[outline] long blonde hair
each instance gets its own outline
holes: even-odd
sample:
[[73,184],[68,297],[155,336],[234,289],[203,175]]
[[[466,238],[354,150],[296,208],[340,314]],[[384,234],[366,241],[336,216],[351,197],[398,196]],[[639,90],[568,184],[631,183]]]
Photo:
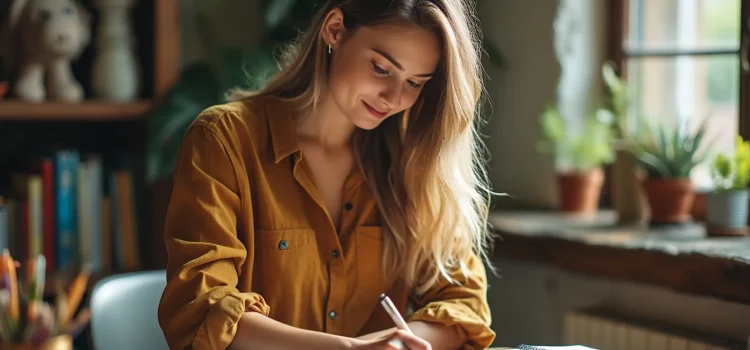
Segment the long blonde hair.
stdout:
[[327,47],[320,34],[327,13],[336,6],[344,12],[344,24],[349,34],[359,26],[373,26],[390,22],[411,22],[433,31],[441,39],[442,55],[436,74],[426,85],[415,105],[408,110],[390,117],[373,131],[358,130],[354,136],[354,148],[357,161],[371,187],[384,222],[384,268],[386,275],[399,274],[418,295],[437,282],[441,275],[451,282],[457,282],[451,276],[456,270],[469,274],[463,262],[472,254],[477,254],[488,263],[487,254],[492,242],[487,223],[491,193],[486,176],[483,144],[478,134],[480,123],[478,108],[483,91],[480,55],[480,35],[472,2],[455,0],[340,0],[329,2],[318,11],[308,31],[288,47],[282,59],[282,70],[268,81],[259,92],[235,91],[230,99],[240,99],[255,96],[272,96],[290,101],[297,109],[315,108],[327,84],[328,66]]

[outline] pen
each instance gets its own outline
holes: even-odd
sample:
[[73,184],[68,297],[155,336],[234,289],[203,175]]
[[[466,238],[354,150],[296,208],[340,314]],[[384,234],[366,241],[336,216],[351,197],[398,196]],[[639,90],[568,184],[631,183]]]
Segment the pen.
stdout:
[[398,328],[406,331],[411,334],[413,334],[406,322],[402,317],[389,297],[382,293],[380,297],[380,302],[383,307],[393,320],[397,327]]

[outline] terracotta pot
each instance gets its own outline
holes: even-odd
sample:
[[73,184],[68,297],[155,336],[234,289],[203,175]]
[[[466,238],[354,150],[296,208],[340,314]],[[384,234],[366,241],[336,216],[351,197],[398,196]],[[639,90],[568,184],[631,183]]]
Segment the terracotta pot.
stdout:
[[678,224],[687,222],[692,220],[691,211],[693,204],[695,195],[692,182],[688,178],[670,179],[657,178],[659,179],[647,178],[642,183],[650,207],[651,217],[650,222],[656,224]]
[[707,201],[708,193],[704,192],[695,192],[695,196],[691,211],[691,214],[694,220],[703,222],[707,220]]
[[566,212],[582,214],[590,214],[597,211],[599,200],[604,179],[604,174],[601,168],[582,173],[557,173],[558,188],[560,197],[560,210]]

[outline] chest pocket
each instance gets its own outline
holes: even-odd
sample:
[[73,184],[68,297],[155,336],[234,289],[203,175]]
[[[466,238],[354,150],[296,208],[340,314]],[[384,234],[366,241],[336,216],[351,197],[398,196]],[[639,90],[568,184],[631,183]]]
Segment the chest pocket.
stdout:
[[314,280],[323,278],[315,233],[313,229],[297,229],[271,230],[255,229],[255,259],[253,275],[254,286],[263,286],[258,292],[274,295],[284,295],[288,293],[301,292],[305,285],[309,286]]

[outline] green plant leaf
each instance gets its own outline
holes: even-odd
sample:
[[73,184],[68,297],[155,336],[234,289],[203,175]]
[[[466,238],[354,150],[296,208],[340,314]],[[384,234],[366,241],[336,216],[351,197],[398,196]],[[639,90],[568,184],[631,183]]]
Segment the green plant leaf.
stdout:
[[689,160],[693,157],[686,150],[684,146],[685,142],[688,138],[683,137],[684,128],[679,127],[675,127],[670,140],[669,146],[672,152],[672,156],[675,161],[667,163],[670,165],[673,176],[678,177],[682,177],[687,176],[683,173],[685,165],[689,164]]
[[660,175],[660,177],[671,177],[671,171],[658,156],[652,154],[644,151],[639,154],[637,159],[646,167],[650,174],[656,173]]
[[657,129],[658,131],[658,135],[657,142],[658,140],[659,149],[662,151],[657,154],[666,159],[670,158],[674,156],[673,149],[671,148],[671,144],[668,140],[667,133],[665,127],[662,126]]
[[504,56],[496,46],[488,40],[484,39],[482,43],[485,53],[489,60],[492,65],[498,68],[506,68],[507,64],[506,60]]
[[278,64],[273,54],[274,46],[272,43],[267,42],[260,45],[256,50],[252,51],[245,61],[243,75],[247,80],[245,85],[254,90],[260,89],[265,83],[269,77],[276,73],[279,69]]
[[567,123],[555,105],[548,105],[539,116],[539,121],[544,139],[537,148],[541,152],[554,153],[558,165],[574,171],[584,171],[610,163],[614,160],[614,139],[611,126],[607,118],[600,118],[600,113],[594,112],[585,119],[584,129],[578,132],[571,132]]
[[550,141],[556,143],[561,143],[566,137],[567,124],[555,106],[547,106],[540,116],[540,122],[542,127],[542,131],[545,137]]
[[160,178],[171,176],[179,147],[185,132],[194,119],[206,108],[218,102],[217,91],[218,84],[210,65],[206,63],[197,63],[187,67],[183,72],[180,79],[165,97],[161,104],[155,107],[151,112],[148,118],[147,127],[148,138],[146,148],[146,180],[148,184]]
[[628,117],[627,113],[627,109],[630,102],[628,87],[624,79],[620,78],[615,71],[615,64],[610,61],[603,63],[601,71],[603,81],[608,93],[608,108],[616,118],[612,125],[616,132],[616,137],[623,139],[630,139],[633,125],[627,122]]
[[266,39],[276,42],[287,42],[296,38],[300,33],[308,28],[311,20],[317,11],[324,5],[325,1],[319,0],[297,0],[294,6],[288,9],[280,23],[272,27],[268,27],[268,34]]
[[272,1],[264,1],[264,20],[267,27],[271,29],[275,28],[280,25],[289,14],[298,0],[274,0]]
[[735,151],[733,155],[722,153],[716,155],[711,163],[710,172],[716,190],[739,190],[746,189],[750,180],[750,142],[743,139],[740,135],[735,135]]
[[185,132],[194,120],[205,108],[224,102],[224,94],[233,88],[247,88],[255,91],[264,85],[268,77],[279,70],[273,51],[281,44],[296,38],[300,30],[306,29],[316,9],[324,4],[324,0],[262,0],[260,4],[264,23],[260,45],[247,55],[238,47],[220,47],[220,42],[213,32],[213,28],[220,19],[217,10],[221,5],[221,0],[202,0],[197,3],[198,13],[194,19],[199,29],[199,36],[205,48],[214,53],[208,62],[201,62],[185,68],[180,77],[180,81],[175,84],[158,106],[153,109],[148,119],[146,182],[151,183],[157,179],[170,176]]
[[[649,172],[649,176],[676,178],[682,178],[689,177],[692,170],[705,159],[706,152],[702,152],[702,147],[709,148],[713,144],[704,142],[704,135],[706,128],[706,123],[702,122],[694,132],[685,126],[678,126],[668,132],[664,125],[657,125],[655,136],[639,135],[634,147],[634,153],[641,163]],[[645,129],[651,129],[648,123],[644,123]]]
[[736,135],[734,162],[735,173],[732,185],[732,189],[746,189],[750,180],[750,142],[745,140],[740,135]]
[[243,50],[237,47],[226,47],[221,50],[221,55],[219,75],[219,84],[218,91],[228,91],[232,89],[239,88],[245,89],[248,88],[247,75],[244,68],[246,67],[247,58]]
[[[688,138],[688,142],[689,140],[691,145],[690,149],[693,151],[693,154],[698,153],[699,149],[702,144],[705,133],[707,129],[707,119],[703,119],[705,120],[699,125],[694,137],[692,139]],[[708,144],[710,145],[712,142]]]

